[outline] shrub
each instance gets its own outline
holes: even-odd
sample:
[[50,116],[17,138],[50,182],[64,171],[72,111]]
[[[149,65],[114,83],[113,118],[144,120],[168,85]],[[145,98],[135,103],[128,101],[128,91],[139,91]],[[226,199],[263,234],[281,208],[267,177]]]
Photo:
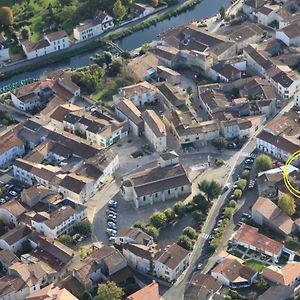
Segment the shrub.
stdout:
[[217,166],[221,166],[225,164],[224,160],[220,159],[219,159],[215,160],[216,167]]
[[181,201],[176,202],[173,206],[173,209],[175,213],[179,216],[181,216],[185,213],[186,209],[186,205]]
[[193,249],[193,245],[194,245],[192,240],[187,236],[185,235],[181,235],[178,240],[177,243],[180,246],[184,248],[189,251],[191,251]]
[[233,191],[233,195],[234,195],[236,199],[240,199],[242,195],[242,191],[239,189],[235,189],[234,193]]
[[237,182],[238,189],[242,190],[243,192],[244,190],[245,189],[247,184],[247,180],[245,179],[239,179]]
[[184,229],[182,233],[184,235],[188,236],[190,239],[195,240],[197,239],[198,235],[198,234],[195,229],[189,226],[185,228]]
[[197,210],[193,212],[192,213],[192,217],[197,223],[201,223],[205,217],[203,213],[201,211]]
[[235,208],[237,203],[236,202],[235,200],[231,200],[228,205],[228,207]]
[[247,180],[248,181],[250,176],[250,172],[248,170],[244,170],[241,175],[241,178]]
[[159,233],[159,229],[155,228],[157,227],[151,226],[147,226],[146,228],[145,226],[144,232],[148,234],[153,237],[154,240],[156,241],[158,239]]
[[142,221],[136,221],[133,226],[133,227],[138,228],[144,231],[144,230],[146,226]]
[[76,223],[73,228],[74,232],[84,236],[90,237],[92,233],[92,225],[90,221],[86,220],[87,221],[81,221]]
[[224,217],[228,219],[231,219],[234,213],[235,209],[232,207],[227,207],[224,212]]
[[150,222],[154,227],[159,228],[165,227],[167,223],[167,219],[164,213],[159,211],[155,212],[154,212],[150,218]]
[[167,220],[167,222],[169,222],[173,221],[175,217],[175,213],[173,209],[171,208],[167,208],[164,212],[165,216]]

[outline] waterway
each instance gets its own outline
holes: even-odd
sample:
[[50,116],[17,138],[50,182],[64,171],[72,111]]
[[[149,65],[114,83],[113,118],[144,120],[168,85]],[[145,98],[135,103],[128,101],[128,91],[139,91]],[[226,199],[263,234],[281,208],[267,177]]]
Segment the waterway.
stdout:
[[[157,35],[170,28],[178,26],[189,22],[193,20],[199,20],[203,18],[210,17],[216,14],[221,6],[228,7],[230,6],[230,0],[204,0],[191,9],[177,16],[172,17],[170,20],[165,20],[142,30],[134,33],[116,42],[125,50],[130,51],[138,47],[147,42],[150,42],[156,39]],[[92,63],[90,57],[102,51],[101,48],[98,48],[80,55],[74,56],[58,63],[52,64],[49,66],[40,68],[33,71],[20,73],[0,82],[0,88],[7,84],[31,77],[32,78],[38,78],[47,72],[59,69],[81,67]]]

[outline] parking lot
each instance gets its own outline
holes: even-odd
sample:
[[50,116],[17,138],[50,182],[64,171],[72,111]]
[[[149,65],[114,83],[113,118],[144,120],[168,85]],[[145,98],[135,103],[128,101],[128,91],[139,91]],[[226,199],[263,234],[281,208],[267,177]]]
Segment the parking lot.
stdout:
[[0,204],[6,203],[12,199],[15,199],[20,200],[20,195],[22,191],[25,187],[25,185],[12,177],[6,174],[2,174],[1,178],[0,176],[0,181],[1,185],[4,189],[4,193],[0,195]]

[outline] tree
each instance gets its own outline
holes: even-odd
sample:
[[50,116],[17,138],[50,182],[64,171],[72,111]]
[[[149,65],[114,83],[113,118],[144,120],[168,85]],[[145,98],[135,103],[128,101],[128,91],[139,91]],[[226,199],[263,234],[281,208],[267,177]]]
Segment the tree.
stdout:
[[228,219],[231,219],[234,213],[234,210],[236,210],[232,207],[227,207],[224,212],[224,217]]
[[160,2],[159,0],[153,0],[151,1],[152,7],[154,7],[155,8],[159,6]]
[[228,205],[228,207],[230,207],[235,208],[237,203],[236,202],[235,200],[231,200]]
[[188,86],[186,90],[188,95],[191,96],[193,92],[193,90],[191,86]]
[[26,40],[29,38],[29,30],[28,29],[24,27],[23,29],[22,27],[21,34],[22,38]]
[[228,142],[227,141],[224,137],[218,137],[212,140],[212,145],[218,149],[220,150],[227,147]]
[[150,222],[154,227],[159,228],[165,227],[167,223],[167,219],[164,213],[159,211],[155,212],[154,212],[150,218]]
[[219,10],[220,15],[222,19],[224,19],[226,15],[226,10],[224,6],[221,6]]
[[126,13],[126,7],[123,5],[122,4],[120,0],[116,0],[114,5],[113,7],[113,11],[114,15],[117,19],[122,20]]
[[164,212],[165,215],[168,223],[172,221],[173,219],[174,221],[175,216],[175,212],[173,208],[167,208]]
[[65,245],[69,247],[72,245],[73,240],[71,236],[67,234],[64,234],[58,237],[58,241]]
[[197,239],[198,235],[198,234],[195,229],[189,226],[185,228],[184,229],[182,233],[184,235],[188,236],[190,239],[195,240]]
[[87,221],[81,221],[76,223],[73,228],[75,233],[77,233],[84,236],[90,237],[92,233],[92,225],[90,221],[86,220]]
[[246,179],[248,181],[250,176],[250,172],[248,170],[244,170],[241,175],[241,176],[242,179]]
[[109,66],[112,62],[112,54],[110,52],[106,51],[104,51],[103,54],[104,60],[106,65]]
[[156,227],[152,226],[147,226],[146,228],[145,226],[144,232],[148,234],[153,237],[154,240],[158,240],[157,239],[159,235],[159,231]]
[[122,62],[121,63],[120,59],[115,59],[111,64],[107,72],[106,71],[107,76],[111,77],[115,77],[116,76],[121,72]]
[[247,185],[247,180],[243,179],[239,179],[236,184],[237,184],[238,189],[242,190],[243,192],[246,187]]
[[8,7],[5,6],[0,8],[0,24],[4,26],[11,26],[13,23],[13,15],[12,10]]
[[173,206],[173,209],[175,213],[179,216],[181,216],[185,213],[186,209],[186,205],[181,201],[177,201]]
[[278,201],[278,205],[286,214],[291,215],[295,214],[296,210],[296,205],[293,197],[287,194],[282,194],[279,199]]
[[138,228],[144,231],[146,226],[142,221],[136,221],[133,226],[133,227]]
[[233,193],[233,195],[234,195],[236,199],[240,199],[242,195],[242,190],[238,189],[235,189]]
[[227,295],[226,295],[224,299],[227,300],[232,300],[231,296]]
[[119,287],[117,286],[115,282],[111,281],[106,282],[108,283],[99,284],[98,286],[97,295],[94,299],[99,300],[121,300],[124,294],[123,290]]
[[198,209],[204,213],[206,213],[207,212],[209,207],[209,203],[205,197],[200,193],[198,195],[194,196],[192,202],[196,205],[197,209]]
[[198,184],[198,186],[199,190],[203,192],[206,196],[208,201],[210,201],[218,197],[221,193],[223,189],[221,185],[215,181],[214,180],[210,181],[204,180]]
[[200,223],[204,218],[204,216],[202,212],[198,210],[197,210],[193,212],[192,213],[192,218],[198,223]]
[[268,156],[264,154],[261,154],[255,159],[254,166],[257,172],[260,172],[268,170],[272,168],[272,159]]
[[189,237],[185,235],[181,235],[178,240],[177,243],[180,246],[189,251],[191,251],[193,248],[193,242]]

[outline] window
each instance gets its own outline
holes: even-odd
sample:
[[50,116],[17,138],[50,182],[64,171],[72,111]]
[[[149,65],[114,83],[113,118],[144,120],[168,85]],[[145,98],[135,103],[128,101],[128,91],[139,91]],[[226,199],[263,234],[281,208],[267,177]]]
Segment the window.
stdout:
[[170,194],[170,190],[168,190],[168,194]]
[[155,197],[157,198],[158,197],[158,193],[155,193]]
[[181,189],[181,191],[184,191],[184,186],[182,186]]

